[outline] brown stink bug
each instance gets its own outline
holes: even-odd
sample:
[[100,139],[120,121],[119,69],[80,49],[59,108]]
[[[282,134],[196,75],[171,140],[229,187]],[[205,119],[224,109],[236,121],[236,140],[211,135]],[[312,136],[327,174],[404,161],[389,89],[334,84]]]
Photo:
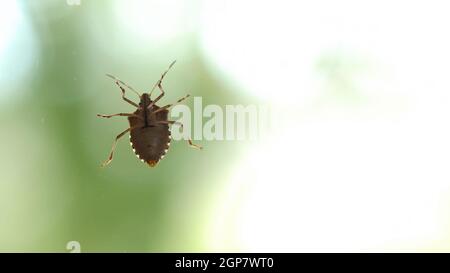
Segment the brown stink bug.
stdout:
[[[114,116],[124,116],[128,117],[130,127],[118,135],[115,139],[108,159],[101,166],[106,166],[112,161],[117,141],[128,132],[130,132],[130,143],[135,154],[144,162],[153,167],[164,157],[168,150],[170,145],[171,137],[169,126],[175,124],[180,125],[183,129],[183,123],[168,120],[169,109],[176,104],[181,102],[190,96],[188,95],[180,99],[176,103],[167,105],[160,107],[155,104],[163,97],[165,93],[162,86],[162,82],[166,74],[175,63],[175,60],[162,75],[149,93],[144,93],[141,95],[130,86],[112,75],[107,74],[107,76],[115,80],[115,84],[119,87],[122,93],[122,99],[138,109],[132,113],[122,113],[107,115],[97,114],[97,116],[105,118],[110,118]],[[139,105],[125,97],[125,90],[124,86],[131,90],[139,96],[140,100]],[[152,101],[151,95],[157,86],[162,93]],[[193,144],[190,138],[188,142],[191,147],[201,149],[201,146]]]

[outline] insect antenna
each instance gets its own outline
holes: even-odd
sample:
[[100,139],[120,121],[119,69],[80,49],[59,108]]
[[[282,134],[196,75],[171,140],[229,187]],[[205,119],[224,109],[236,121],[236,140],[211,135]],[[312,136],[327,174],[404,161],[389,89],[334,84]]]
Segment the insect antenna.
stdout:
[[118,82],[123,85],[130,89],[132,91],[140,98],[141,96],[136,90],[121,80],[110,74],[107,74],[105,75],[111,78],[117,82]]
[[168,72],[176,62],[176,60],[174,60],[169,66],[167,70],[161,75],[161,77],[156,83],[151,90],[149,94],[149,97],[151,97],[152,93],[157,86],[161,84],[163,79]]

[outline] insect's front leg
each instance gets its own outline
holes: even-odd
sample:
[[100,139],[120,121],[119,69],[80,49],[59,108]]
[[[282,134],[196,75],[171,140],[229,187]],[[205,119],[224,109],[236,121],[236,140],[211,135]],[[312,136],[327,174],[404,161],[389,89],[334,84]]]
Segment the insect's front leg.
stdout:
[[163,97],[165,93],[160,83],[158,85],[159,90],[160,88],[161,93],[158,97],[147,106],[147,109],[151,109],[156,103],[157,102]]
[[[172,125],[175,124],[180,126],[183,131],[184,128],[183,123],[176,121],[159,121],[156,123],[161,124],[168,124]],[[188,140],[187,138],[188,145],[193,148],[200,149],[200,150],[204,148],[200,145],[194,144],[190,138]]]
[[151,98],[152,93],[157,86],[161,93],[156,99],[152,101],[147,108],[149,109],[165,95],[165,92],[162,86],[162,82],[164,78],[168,72],[175,63],[177,61],[173,61],[168,68],[161,76],[161,77],[158,81],[154,86],[150,92],[149,95]]
[[121,84],[123,84],[140,97],[139,93],[136,91],[130,86],[126,84],[122,81],[118,79],[112,75],[108,74],[106,74],[106,75],[114,80],[116,85],[119,87],[122,93],[122,99],[132,105],[136,107],[137,108],[139,108],[139,105],[136,103],[125,97],[125,91],[126,91]]
[[115,82],[117,86],[121,89],[122,93],[122,99],[132,105],[138,108],[139,108],[139,105],[136,103],[132,101],[125,97],[125,89],[120,85],[118,81]]

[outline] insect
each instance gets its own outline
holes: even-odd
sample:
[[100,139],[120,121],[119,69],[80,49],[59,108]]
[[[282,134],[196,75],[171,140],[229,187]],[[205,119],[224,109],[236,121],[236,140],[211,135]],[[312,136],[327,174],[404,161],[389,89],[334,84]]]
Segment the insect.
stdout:
[[[177,61],[173,61],[168,68],[161,76],[161,77],[153,87],[149,93],[140,94],[130,86],[114,76],[107,74],[107,76],[113,79],[122,92],[122,99],[137,108],[133,113],[121,113],[109,115],[97,114],[98,117],[107,118],[118,116],[124,116],[128,118],[129,124],[129,128],[117,135],[113,143],[111,151],[107,160],[101,164],[103,167],[109,164],[113,159],[114,153],[118,140],[130,131],[130,143],[134,152],[141,161],[152,167],[156,166],[159,161],[164,158],[170,146],[171,136],[169,125],[179,125],[183,129],[183,124],[179,122],[168,120],[169,109],[188,98],[189,94],[181,98],[175,103],[159,107],[156,103],[164,96],[165,92],[162,86],[162,82],[167,73]],[[125,87],[139,96],[140,102],[137,104],[125,96]],[[152,101],[151,96],[156,87],[160,90],[161,94]],[[202,149],[200,145],[193,144],[191,139],[186,140],[190,146],[198,149]]]

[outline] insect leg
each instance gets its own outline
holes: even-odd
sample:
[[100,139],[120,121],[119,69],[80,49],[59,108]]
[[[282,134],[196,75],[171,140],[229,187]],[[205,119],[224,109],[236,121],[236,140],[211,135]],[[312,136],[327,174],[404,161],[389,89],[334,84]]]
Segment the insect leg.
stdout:
[[147,108],[149,109],[158,101],[164,96],[165,92],[162,86],[162,82],[164,78],[173,65],[175,64],[176,60],[170,64],[168,68],[161,76],[161,77],[150,91],[149,95],[151,98],[152,93],[157,86],[161,93]]
[[[163,124],[168,124],[172,125],[175,124],[180,126],[182,130],[184,129],[183,124],[183,123],[176,121],[159,121],[156,123]],[[198,149],[203,149],[202,146],[198,145],[193,143],[191,139],[188,139],[187,141],[189,146]]]
[[[174,61],[170,64],[168,68],[161,76],[161,77],[154,86],[151,90],[149,95],[151,96],[152,93],[157,86],[161,88],[161,84],[163,79],[164,79],[165,76],[171,68],[176,62],[176,60]],[[161,90],[163,94],[165,93],[163,92],[165,91]]]
[[109,77],[115,80],[115,84],[119,87],[122,93],[122,99],[132,105],[136,107],[137,108],[139,108],[139,105],[129,99],[125,97],[125,90],[122,86],[121,84],[125,85],[127,87],[134,92],[140,97],[139,93],[133,89],[133,88],[126,84],[124,82],[109,74],[105,74]]
[[122,116],[131,117],[135,117],[141,119],[143,118],[139,116],[132,113],[117,113],[119,114],[105,115],[101,114],[97,114],[98,117],[109,118],[116,116]]
[[116,147],[116,145],[119,139],[128,132],[136,128],[137,127],[131,127],[122,132],[118,135],[116,137],[113,143],[113,145],[110,154],[108,158],[105,162],[103,162],[101,166],[104,167],[108,165],[113,159],[114,152]]
[[161,93],[160,95],[147,106],[147,110],[148,109],[152,108],[155,103],[156,105],[156,101],[157,102],[163,97],[165,93],[161,85],[159,83],[158,88],[160,89]]
[[177,104],[178,104],[188,98],[190,96],[189,94],[185,96],[176,101],[175,103],[166,105],[152,112],[153,114],[170,108]]

